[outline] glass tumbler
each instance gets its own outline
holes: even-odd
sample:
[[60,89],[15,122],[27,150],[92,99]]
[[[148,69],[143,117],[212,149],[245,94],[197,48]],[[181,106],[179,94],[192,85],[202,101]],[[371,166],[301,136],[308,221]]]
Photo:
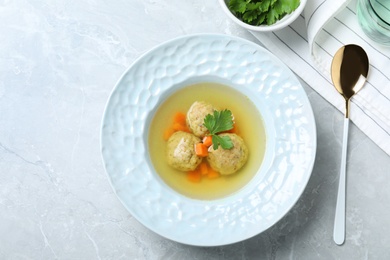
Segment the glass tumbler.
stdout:
[[390,46],[390,0],[358,0],[357,13],[358,20],[360,25],[362,29],[369,38],[381,44],[385,45]]

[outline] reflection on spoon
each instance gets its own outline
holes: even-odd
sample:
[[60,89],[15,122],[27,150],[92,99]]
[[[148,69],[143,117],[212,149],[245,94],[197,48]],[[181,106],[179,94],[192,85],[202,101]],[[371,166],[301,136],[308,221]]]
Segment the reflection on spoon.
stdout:
[[350,99],[362,88],[367,78],[369,67],[369,62],[366,52],[359,46],[351,44],[341,47],[334,56],[331,67],[332,82],[337,90],[345,99],[345,113],[343,137],[342,156],[337,201],[333,237],[336,244],[341,245],[345,242],[345,203],[346,199],[345,195],[346,181],[346,161],[348,136]]

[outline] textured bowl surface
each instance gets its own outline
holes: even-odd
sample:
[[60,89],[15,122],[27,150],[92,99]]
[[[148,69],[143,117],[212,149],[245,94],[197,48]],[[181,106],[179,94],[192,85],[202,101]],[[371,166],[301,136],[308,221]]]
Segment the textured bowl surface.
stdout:
[[242,21],[233,14],[229,9],[227,5],[228,1],[229,0],[219,0],[221,7],[228,17],[236,23],[242,27],[249,30],[256,31],[264,32],[280,30],[280,29],[284,28],[289,25],[297,19],[303,11],[306,5],[307,1],[308,0],[300,0],[300,4],[297,9],[292,12],[292,13],[285,16],[272,25],[262,25],[256,26],[248,24]]
[[[115,87],[108,101],[102,122],[101,137],[101,147],[104,165],[113,188],[122,203],[133,216],[145,226],[164,237],[181,243],[200,246],[215,246],[228,244],[244,240],[260,233],[272,226],[287,213],[296,202],[305,188],[311,174],[316,152],[316,137],[315,122],[310,104],[300,83],[291,71],[273,55],[261,47],[249,41],[225,35],[204,34],[184,36],[162,44],[140,57],[124,74]],[[248,96],[260,111],[265,123],[267,139],[266,152],[262,165],[252,180],[242,190],[222,199],[206,201],[190,199],[170,189],[159,177],[152,166],[148,153],[148,128],[151,118],[159,104],[176,90],[182,87],[199,82],[214,82],[230,86]]]

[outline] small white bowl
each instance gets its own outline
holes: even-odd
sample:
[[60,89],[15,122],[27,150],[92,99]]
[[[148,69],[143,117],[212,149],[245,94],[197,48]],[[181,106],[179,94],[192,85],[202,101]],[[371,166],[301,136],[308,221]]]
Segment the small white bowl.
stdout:
[[307,0],[300,0],[300,5],[290,14],[286,15],[275,23],[271,25],[258,25],[260,26],[251,25],[242,21],[233,14],[228,7],[227,2],[228,4],[229,0],[219,0],[220,4],[222,8],[229,18],[242,27],[249,30],[262,32],[266,32],[279,30],[286,27],[296,20],[306,6]]

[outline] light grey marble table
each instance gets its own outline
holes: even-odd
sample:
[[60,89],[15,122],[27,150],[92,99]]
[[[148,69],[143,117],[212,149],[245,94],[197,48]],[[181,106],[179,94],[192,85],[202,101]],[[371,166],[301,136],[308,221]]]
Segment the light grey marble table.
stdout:
[[102,114],[109,95],[119,77],[139,56],[162,42],[187,34],[208,32],[234,35],[255,41],[251,34],[233,24],[225,16],[216,0],[138,0],[116,1],[90,0],[73,1],[15,0],[0,0],[0,259],[307,259],[390,259],[390,237],[388,233],[390,214],[390,158],[352,124],[350,130],[348,162],[347,229],[346,243],[342,246],[335,245],[332,239],[333,223],[340,163],[343,115],[330,105],[308,86],[303,83],[313,107],[318,131],[318,149],[312,176],[301,199],[283,219],[267,231],[243,242],[221,247],[201,248],[184,245],[164,239],[139,224],[123,207],[112,190],[102,164],[99,140]]

